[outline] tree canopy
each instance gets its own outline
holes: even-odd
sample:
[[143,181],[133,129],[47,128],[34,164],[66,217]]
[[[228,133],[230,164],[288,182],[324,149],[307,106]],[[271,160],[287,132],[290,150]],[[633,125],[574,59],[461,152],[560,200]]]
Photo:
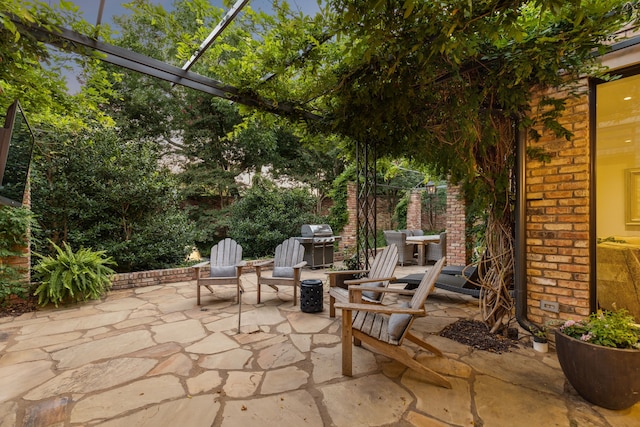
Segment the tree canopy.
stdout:
[[[511,279],[509,271],[513,270],[511,176],[517,132],[527,132],[535,139],[541,129],[569,138],[571,134],[559,121],[567,97],[574,96],[581,78],[595,76],[607,78],[596,57],[618,38],[621,27],[633,32],[638,26],[638,1],[610,0],[533,0],[529,1],[469,0],[328,0],[313,18],[292,9],[285,1],[274,0],[274,13],[269,15],[245,7],[243,13],[230,25],[194,66],[192,70],[236,87],[243,95],[275,103],[287,103],[317,114],[321,120],[287,122],[258,110],[218,103],[160,90],[152,97],[159,106],[177,102],[164,117],[174,119],[183,113],[184,126],[178,142],[194,144],[184,152],[197,162],[270,165],[278,172],[297,173],[322,164],[323,173],[305,178],[314,183],[338,172],[330,160],[341,155],[331,149],[353,150],[352,140],[375,145],[380,156],[405,157],[433,166],[435,174],[447,175],[452,182],[462,182],[474,199],[488,210],[488,247],[505,274],[496,274],[499,283],[487,283],[488,292],[501,295]],[[205,0],[176,1],[172,13],[143,0],[131,3],[130,31],[119,42],[134,50],[160,56],[176,66],[186,62],[222,15]],[[132,124],[143,123],[132,119],[150,119],[139,129],[176,139],[149,109],[144,108],[144,95],[134,90],[145,78],[122,83],[121,99],[140,107],[127,113]],[[110,87],[105,80],[116,75],[98,67],[89,75],[98,95]],[[2,14],[3,31],[14,38],[3,40],[3,52],[19,47],[20,34]],[[9,12],[19,12],[25,21],[34,20],[13,2],[1,1]],[[30,41],[27,49],[32,63],[43,47]],[[64,14],[56,14],[53,23],[63,25],[73,21]],[[75,20],[74,27],[86,33],[96,30]],[[51,12],[40,5],[38,18],[44,22]],[[223,111],[232,128],[230,133],[217,115]],[[546,88],[556,88],[564,96],[545,96]],[[500,311],[488,314],[499,325]],[[315,152],[297,150],[302,145],[315,148]]]

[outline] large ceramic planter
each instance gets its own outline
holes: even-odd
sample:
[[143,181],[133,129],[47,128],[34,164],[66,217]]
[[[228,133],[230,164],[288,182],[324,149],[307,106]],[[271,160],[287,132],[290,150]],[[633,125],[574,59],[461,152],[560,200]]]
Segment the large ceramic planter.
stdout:
[[620,349],[595,345],[578,340],[556,331],[556,350],[559,361],[566,378],[575,389],[585,400],[602,407],[615,410],[626,409],[640,401],[640,350],[626,349]]

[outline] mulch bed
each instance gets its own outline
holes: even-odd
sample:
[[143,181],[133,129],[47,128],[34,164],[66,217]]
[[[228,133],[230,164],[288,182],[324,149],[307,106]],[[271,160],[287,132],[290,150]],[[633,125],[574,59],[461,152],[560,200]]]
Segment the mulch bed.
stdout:
[[37,298],[32,296],[25,299],[11,298],[3,304],[0,304],[0,317],[7,317],[11,316],[16,317],[26,313],[32,312],[36,311],[37,305]]
[[492,334],[485,323],[477,321],[461,319],[446,327],[441,331],[439,335],[463,344],[468,345],[476,349],[497,353],[509,352],[511,348],[518,348],[518,341],[500,334]]

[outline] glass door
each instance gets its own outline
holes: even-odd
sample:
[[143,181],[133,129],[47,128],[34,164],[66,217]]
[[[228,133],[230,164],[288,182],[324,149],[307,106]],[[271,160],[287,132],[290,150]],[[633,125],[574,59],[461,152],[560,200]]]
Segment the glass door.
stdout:
[[596,85],[595,157],[596,255],[596,300],[598,308],[611,309],[615,307],[628,309],[636,320],[640,322],[640,75],[635,75]]

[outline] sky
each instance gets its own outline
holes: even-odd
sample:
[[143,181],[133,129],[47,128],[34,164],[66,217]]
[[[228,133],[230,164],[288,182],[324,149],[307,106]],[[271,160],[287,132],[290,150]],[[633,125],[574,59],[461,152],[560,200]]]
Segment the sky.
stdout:
[[[113,30],[119,31],[118,27],[113,25],[113,17],[119,15],[128,14],[130,11],[122,6],[130,1],[116,0],[105,0],[105,4],[101,22],[110,24]],[[84,19],[89,23],[95,25],[97,21],[100,2],[100,0],[71,0],[79,7]],[[317,0],[286,0],[294,11],[297,9],[309,15],[314,15],[319,9]],[[80,88],[80,84],[77,80],[76,75],[79,72],[75,69],[66,74],[69,93],[77,93]],[[255,10],[261,10],[267,12],[271,11],[272,0],[249,0],[247,6],[251,7]],[[150,0],[150,3],[163,6],[167,10],[172,10],[173,0]],[[223,0],[208,0],[211,5],[227,11],[229,7],[225,6]],[[59,0],[47,0],[51,6],[59,4]],[[236,0],[231,3],[235,4]]]

